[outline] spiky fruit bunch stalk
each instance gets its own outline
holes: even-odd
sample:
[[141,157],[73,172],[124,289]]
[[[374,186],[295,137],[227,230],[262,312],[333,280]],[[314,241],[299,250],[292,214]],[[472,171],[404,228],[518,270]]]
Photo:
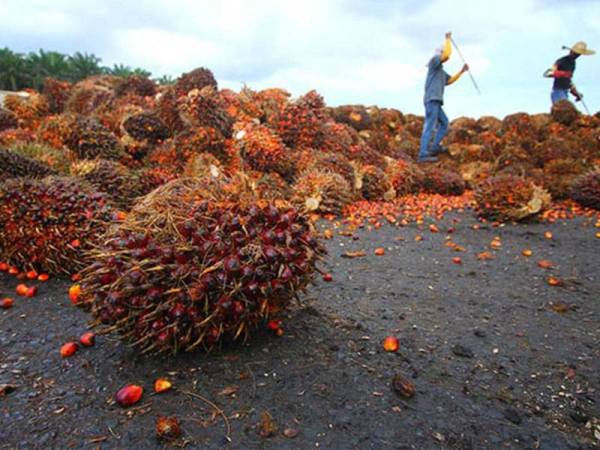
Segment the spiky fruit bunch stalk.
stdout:
[[574,180],[579,176],[586,172],[586,166],[580,159],[558,159],[551,161],[544,165],[541,178],[543,187],[549,191],[553,199],[564,199],[569,197],[570,188]]
[[59,114],[63,112],[72,89],[73,85],[66,81],[59,80],[49,77],[44,80],[43,90],[42,91],[48,102],[49,108],[49,112],[53,114]]
[[86,265],[85,253],[95,244],[108,225],[111,219],[111,211],[107,206],[105,197],[90,190],[72,178],[49,177],[42,180],[22,179],[12,179],[0,185],[0,258],[18,267],[27,268],[54,274],[70,274],[78,271]]
[[569,126],[575,122],[579,118],[580,114],[576,107],[568,100],[562,100],[557,102],[552,105],[551,114],[552,118],[554,121],[566,126]]
[[458,169],[458,170],[465,183],[466,186],[473,189],[480,183],[494,174],[495,170],[494,164],[484,161],[474,161],[461,164]]
[[291,148],[302,148],[311,147],[316,148],[320,146],[323,140],[323,129],[325,122],[325,116],[323,98],[313,90],[294,102],[288,104],[280,110],[279,114],[271,124],[282,139],[285,144]]
[[13,151],[0,149],[0,178],[4,179],[11,178],[29,177],[30,178],[43,178],[57,173],[47,165]]
[[0,107],[0,132],[10,129],[18,127],[18,120],[16,114],[11,111],[4,108]]
[[324,214],[340,214],[346,205],[347,205],[354,199],[353,190],[346,180],[339,174],[312,169],[305,172],[300,175],[292,186],[292,195],[290,201],[300,209],[306,212],[312,212]]
[[419,169],[416,164],[410,162],[405,160],[395,160],[388,157],[385,171],[392,185],[396,192],[397,196],[402,196],[418,192],[421,186],[424,175],[422,170]]
[[358,167],[357,174],[357,186],[362,195],[365,199],[370,201],[391,200],[396,197],[396,192],[385,172],[377,167],[369,165]]
[[273,130],[263,125],[250,124],[236,134],[237,144],[238,149],[243,159],[252,169],[267,172],[278,171],[289,157],[289,153],[282,140]]
[[111,204],[121,209],[126,210],[130,209],[133,205],[136,199],[146,194],[151,190],[144,189],[144,184],[136,173],[130,170],[122,164],[113,161],[98,159],[100,160],[85,160],[74,163],[71,168],[71,174],[80,177],[92,186],[97,192],[104,193]]
[[206,68],[201,67],[195,69],[190,72],[182,74],[177,80],[174,87],[176,95],[178,97],[187,95],[191,91],[195,89],[200,90],[209,86],[215,89],[218,87],[217,82],[212,72]]
[[139,141],[144,141],[155,144],[169,137],[171,132],[157,114],[153,112],[143,112],[141,113],[131,115],[124,120],[122,124],[123,129],[132,137]]
[[104,158],[109,159],[118,159],[123,156],[123,152],[115,135],[102,125],[98,120],[91,118],[80,117],[76,121],[70,134],[65,142],[68,148],[72,150],[79,158],[84,159]]
[[583,206],[595,209],[600,211],[600,169],[596,168],[596,169],[586,173],[576,178],[573,182],[570,189],[570,198],[571,198]]
[[443,195],[460,195],[466,190],[465,182],[459,174],[455,172],[437,167],[430,167],[424,170],[424,175],[422,181],[422,188],[425,192]]
[[527,179],[509,174],[501,174],[487,179],[478,185],[474,193],[478,214],[491,220],[508,221],[517,221],[536,215],[549,206],[551,199],[550,194]]
[[196,89],[191,90],[186,96],[178,98],[178,108],[180,116],[185,123],[189,126],[201,126],[214,128],[221,132],[225,137],[230,137],[233,123],[233,119],[220,104],[218,94],[214,87],[209,86],[200,90]]
[[291,190],[290,186],[281,175],[274,172],[268,173],[260,174],[254,183],[254,190],[259,198],[267,200],[281,200],[288,199],[291,194]]
[[[257,325],[288,306],[293,297],[305,289],[312,278],[323,249],[314,236],[307,220],[293,209],[281,208],[271,203],[246,204],[209,195],[201,181],[185,185],[179,180],[154,192],[129,214],[124,223],[109,232],[104,246],[97,252],[95,262],[83,272],[81,302],[102,323],[119,332],[142,352],[171,353],[211,348],[223,342],[246,337]],[[189,201],[204,197],[201,201]]]
[[184,177],[193,178],[201,178],[212,177],[217,178],[223,175],[223,170],[221,162],[211,154],[205,152],[203,153],[194,154],[188,161],[183,171]]
[[156,95],[157,91],[157,86],[155,82],[149,78],[135,75],[133,75],[122,79],[115,85],[115,95],[119,97],[132,94],[143,97],[152,96]]

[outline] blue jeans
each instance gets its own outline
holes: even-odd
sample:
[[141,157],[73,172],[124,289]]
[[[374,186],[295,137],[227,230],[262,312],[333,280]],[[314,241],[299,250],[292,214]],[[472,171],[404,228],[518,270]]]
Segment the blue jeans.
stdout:
[[[434,155],[439,148],[441,142],[448,130],[448,119],[442,108],[442,103],[439,101],[430,101],[425,104],[425,118],[421,140],[420,144],[419,159]],[[437,129],[433,143],[431,152],[430,150],[430,144],[433,133]]]
[[568,90],[556,89],[557,90],[552,90],[551,95],[552,104],[554,104],[559,101],[562,100],[569,100],[568,94]]

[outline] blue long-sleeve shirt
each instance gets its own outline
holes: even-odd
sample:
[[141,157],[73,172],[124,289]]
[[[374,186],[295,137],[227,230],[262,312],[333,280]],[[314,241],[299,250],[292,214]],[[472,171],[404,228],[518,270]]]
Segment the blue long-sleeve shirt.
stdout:
[[444,88],[451,78],[449,74],[444,71],[442,61],[440,55],[436,55],[428,62],[428,71],[425,84],[425,89],[424,102],[425,104],[430,101],[438,101],[443,103]]

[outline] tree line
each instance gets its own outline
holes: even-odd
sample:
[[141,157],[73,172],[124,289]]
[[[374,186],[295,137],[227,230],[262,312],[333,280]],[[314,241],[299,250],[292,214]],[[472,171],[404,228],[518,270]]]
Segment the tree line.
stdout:
[[[6,48],[0,50],[0,90],[8,90],[15,91],[30,88],[41,90],[45,78],[50,77],[71,82],[76,82],[90,76],[103,74],[128,77],[134,75],[150,78],[152,73],[144,69],[136,68],[121,64],[116,64],[111,67],[103,66],[100,58],[92,54],[77,52],[69,55],[54,51],[46,51],[41,49],[37,52],[30,52],[26,54],[14,52]],[[168,84],[174,81],[170,76],[163,76],[154,80],[160,84]]]

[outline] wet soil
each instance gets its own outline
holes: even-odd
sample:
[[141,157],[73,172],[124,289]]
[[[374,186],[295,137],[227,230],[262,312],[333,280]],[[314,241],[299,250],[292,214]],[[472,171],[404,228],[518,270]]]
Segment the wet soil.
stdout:
[[[438,221],[439,233],[431,233],[426,225],[401,227],[385,225],[379,230],[358,229],[354,237],[337,235],[326,243],[330,253],[323,268],[334,275],[331,283],[318,279],[305,298],[284,317],[285,335],[278,337],[265,329],[245,343],[231,345],[209,355],[197,353],[168,358],[138,357],[113,334],[98,337],[96,347],[84,349],[64,360],[58,353],[62,343],[78,338],[86,329],[87,314],[70,305],[67,295],[69,280],[54,280],[41,284],[36,298],[15,298],[14,308],[0,311],[0,383],[13,386],[0,399],[0,448],[157,448],[180,447],[210,449],[501,449],[596,449],[600,433],[600,244],[593,221],[581,219],[561,223],[471,227],[476,222],[468,212]],[[184,434],[175,442],[158,442],[154,429],[157,416],[177,416]],[[127,383],[139,383],[145,390],[142,402],[126,410],[113,403],[114,392]],[[414,384],[416,392],[413,398],[401,397],[390,388],[395,374]],[[153,381],[160,376],[172,380],[175,390],[153,395]],[[0,274],[0,297],[13,294],[17,279]],[[399,352],[384,352],[381,341],[390,334],[400,338]],[[343,252],[365,250],[367,257],[342,258]],[[565,282],[563,286],[550,286],[546,280],[551,274]],[[539,259],[551,260],[555,268],[543,269],[536,264]],[[477,254],[488,250],[495,259],[479,261]],[[448,235],[464,252],[445,246]],[[494,249],[489,244],[498,235],[502,247]],[[373,255],[376,247],[386,248],[383,256]],[[533,250],[531,258],[521,255],[524,248]],[[554,233],[551,240],[544,237],[545,230]],[[451,260],[460,256],[460,265]]]

